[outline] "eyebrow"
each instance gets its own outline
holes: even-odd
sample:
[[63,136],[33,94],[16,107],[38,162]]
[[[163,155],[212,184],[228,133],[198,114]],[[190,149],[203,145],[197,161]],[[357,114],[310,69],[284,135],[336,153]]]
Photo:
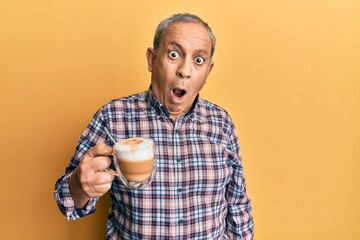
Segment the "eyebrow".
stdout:
[[184,49],[181,44],[178,43],[174,41],[170,42],[169,41],[169,45],[174,45],[182,51],[184,50]]

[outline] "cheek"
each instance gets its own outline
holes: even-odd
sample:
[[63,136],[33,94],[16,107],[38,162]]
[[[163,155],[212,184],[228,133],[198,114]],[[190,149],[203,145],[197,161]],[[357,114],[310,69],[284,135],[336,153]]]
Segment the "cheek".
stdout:
[[204,71],[200,73],[197,78],[196,84],[198,88],[202,88],[205,85],[208,73],[207,75],[206,72],[207,71]]
[[193,88],[194,90],[193,94],[196,95],[201,91],[204,86],[206,81],[204,80],[206,79],[201,79],[200,81],[200,78],[198,82],[197,80],[197,82],[193,84]]
[[173,77],[176,72],[176,67],[175,65],[170,63],[166,61],[161,64],[158,70],[158,75],[161,75],[164,79],[162,80],[165,80],[171,77]]

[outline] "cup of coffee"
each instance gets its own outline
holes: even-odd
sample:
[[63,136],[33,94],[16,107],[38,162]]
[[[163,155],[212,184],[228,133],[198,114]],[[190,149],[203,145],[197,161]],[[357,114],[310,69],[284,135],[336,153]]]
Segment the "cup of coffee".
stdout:
[[117,142],[114,146],[114,150],[113,154],[114,160],[114,164],[119,177],[122,181],[128,188],[135,189],[140,189],[148,186],[152,182],[156,169],[155,146],[153,140],[146,138],[130,138]]

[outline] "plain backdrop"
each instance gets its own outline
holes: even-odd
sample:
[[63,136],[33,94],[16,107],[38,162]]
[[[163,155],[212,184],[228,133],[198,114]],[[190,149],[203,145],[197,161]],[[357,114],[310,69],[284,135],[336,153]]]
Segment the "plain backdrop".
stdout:
[[69,223],[60,213],[53,197],[54,185],[58,177],[62,175],[74,151],[80,135],[98,108],[112,99],[147,90],[150,82],[150,74],[147,70],[145,54],[147,47],[151,46],[155,28],[160,21],[174,13],[187,12],[197,14],[210,24],[218,40],[214,59],[215,65],[201,96],[225,108],[231,114],[239,136],[248,191],[252,201],[256,240],[317,240],[360,239],[360,46],[360,2],[356,0],[336,0],[208,1],[124,1],[120,0],[98,1],[94,0],[60,1],[53,0],[13,1],[0,0],[0,162],[0,239],[104,239],[109,196],[101,198],[96,214]]

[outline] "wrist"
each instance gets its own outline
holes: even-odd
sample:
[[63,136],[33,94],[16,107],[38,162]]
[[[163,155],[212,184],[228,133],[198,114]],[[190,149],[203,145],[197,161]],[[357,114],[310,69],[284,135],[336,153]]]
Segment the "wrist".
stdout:
[[70,175],[69,182],[69,186],[70,194],[74,202],[75,206],[75,208],[79,209],[83,209],[86,205],[90,198],[83,190],[80,182],[79,177],[77,173],[77,169],[75,169],[73,173]]

